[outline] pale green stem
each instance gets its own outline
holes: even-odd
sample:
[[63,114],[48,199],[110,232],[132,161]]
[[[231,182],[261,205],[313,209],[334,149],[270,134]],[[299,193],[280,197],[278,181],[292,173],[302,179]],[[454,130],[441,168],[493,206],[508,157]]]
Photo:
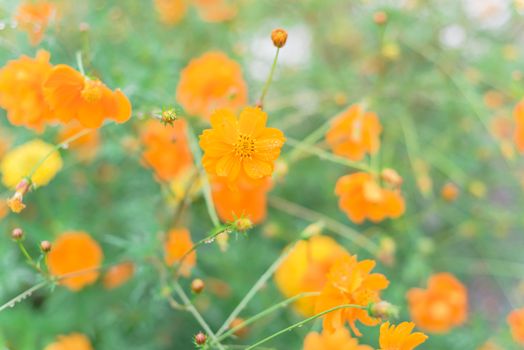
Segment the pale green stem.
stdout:
[[278,47],[272,64],[272,65],[271,69],[263,89],[262,92],[261,96],[258,102],[260,104],[259,105],[263,106],[264,100],[272,81],[274,73],[277,63],[280,50]]
[[76,59],[78,68],[81,74],[85,76],[85,73],[83,64],[82,55],[81,51],[77,51],[76,54]]
[[42,281],[18,295],[1,306],[0,307],[0,312],[8,308],[12,308],[13,307],[18,303],[31,296],[33,292],[40,289],[45,286],[48,282],[49,281]]

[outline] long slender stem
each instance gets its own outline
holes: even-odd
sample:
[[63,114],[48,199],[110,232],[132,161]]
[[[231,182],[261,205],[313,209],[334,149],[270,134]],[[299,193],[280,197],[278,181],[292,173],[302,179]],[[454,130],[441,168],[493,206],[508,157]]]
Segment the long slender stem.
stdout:
[[324,311],[319,313],[304,320],[294,324],[265,338],[250,346],[244,350],[249,350],[254,349],[259,346],[281,335],[294,329],[302,326],[307,323],[316,319],[326,314],[340,309],[347,308],[366,309],[367,307],[359,305],[351,304],[343,304],[345,305],[340,305]]
[[76,59],[78,68],[81,74],[85,76],[85,72],[83,64],[82,55],[81,51],[77,51],[76,54]]
[[259,100],[258,103],[260,106],[263,106],[264,100],[272,81],[274,73],[277,63],[280,50],[278,47],[272,64],[271,69],[263,89]]
[[40,289],[45,286],[48,282],[49,281],[45,280],[37,284],[18,295],[10,300],[4,304],[0,306],[0,312],[1,312],[6,309],[12,307],[16,304],[31,296],[33,292]]

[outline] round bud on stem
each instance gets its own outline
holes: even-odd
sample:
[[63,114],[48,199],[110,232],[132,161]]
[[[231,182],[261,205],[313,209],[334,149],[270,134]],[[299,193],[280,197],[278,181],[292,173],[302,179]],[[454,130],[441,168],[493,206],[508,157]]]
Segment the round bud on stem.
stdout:
[[196,279],[194,279],[191,283],[191,289],[193,293],[198,294],[199,294],[204,290],[205,286],[204,281],[198,278]]
[[40,249],[41,249],[43,253],[47,253],[51,251],[52,245],[49,241],[42,241],[40,244]]
[[383,25],[387,23],[388,18],[387,14],[383,11],[377,11],[379,12],[375,12],[373,16],[373,21],[378,25]]
[[386,301],[381,301],[376,303],[370,304],[369,309],[368,307],[368,312],[370,316],[375,318],[379,318],[383,320],[387,320],[393,318],[397,318],[399,313],[398,307],[397,307]]
[[22,240],[24,235],[23,230],[20,228],[14,228],[11,234],[12,239],[16,241]]
[[205,344],[207,340],[207,336],[202,332],[200,332],[194,336],[194,340],[195,344],[199,345],[200,346]]
[[253,223],[252,222],[249,218],[243,217],[236,219],[233,223],[233,228],[237,231],[242,233],[246,232],[252,228],[253,227]]
[[271,38],[275,47],[280,48],[282,48],[286,43],[288,35],[287,31],[281,28],[278,28],[273,30],[271,34]]

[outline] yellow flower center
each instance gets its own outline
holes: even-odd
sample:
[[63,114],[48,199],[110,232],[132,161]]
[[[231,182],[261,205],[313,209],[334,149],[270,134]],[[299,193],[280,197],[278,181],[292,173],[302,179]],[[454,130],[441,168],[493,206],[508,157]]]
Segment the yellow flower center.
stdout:
[[83,90],[81,92],[82,97],[85,101],[90,102],[95,102],[101,99],[102,95],[102,86],[103,86],[101,82],[97,80],[93,80],[87,79],[85,81]]
[[241,158],[242,159],[246,158],[251,159],[255,152],[255,139],[248,135],[239,134],[237,141],[234,145],[234,147],[235,155]]

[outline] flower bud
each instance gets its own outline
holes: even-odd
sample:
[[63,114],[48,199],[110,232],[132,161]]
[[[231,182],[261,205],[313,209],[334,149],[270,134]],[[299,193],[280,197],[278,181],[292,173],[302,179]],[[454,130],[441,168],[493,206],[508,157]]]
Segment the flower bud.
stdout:
[[373,16],[373,21],[378,25],[383,25],[386,23],[387,23],[388,18],[387,14],[383,11],[377,11],[379,12],[375,12]]
[[452,202],[456,200],[459,194],[459,190],[457,186],[452,183],[448,182],[442,187],[441,192],[441,197],[448,202]]
[[387,183],[395,187],[399,187],[402,183],[403,181],[402,177],[398,174],[398,172],[393,169],[389,168],[386,168],[382,170],[381,175],[382,179]]
[[[249,332],[249,328],[245,325],[235,330],[234,333],[237,337],[242,338],[243,338],[247,336]],[[230,329],[234,329],[244,324],[244,319],[236,317],[231,323],[229,327]]]
[[253,227],[253,223],[252,222],[249,218],[243,217],[236,219],[233,223],[233,228],[237,231],[242,233],[247,231],[251,229]]
[[273,30],[271,34],[271,38],[275,47],[280,48],[282,48],[286,43],[288,35],[287,31],[283,29],[279,28]]
[[20,228],[14,228],[11,234],[12,239],[16,241],[23,239],[23,234],[24,234],[22,229]]
[[195,344],[199,345],[200,346],[205,344],[207,340],[207,336],[202,332],[200,332],[194,336],[194,340]]
[[198,294],[199,294],[204,290],[205,286],[203,280],[196,278],[198,279],[194,279],[191,284],[191,289],[193,293]]
[[378,318],[385,320],[393,318],[397,318],[399,313],[398,307],[395,306],[386,301],[382,301],[370,304],[369,309],[368,307],[368,312],[371,317]]
[[43,251],[41,252],[47,253],[51,251],[52,245],[49,241],[42,241],[40,244],[40,249]]

